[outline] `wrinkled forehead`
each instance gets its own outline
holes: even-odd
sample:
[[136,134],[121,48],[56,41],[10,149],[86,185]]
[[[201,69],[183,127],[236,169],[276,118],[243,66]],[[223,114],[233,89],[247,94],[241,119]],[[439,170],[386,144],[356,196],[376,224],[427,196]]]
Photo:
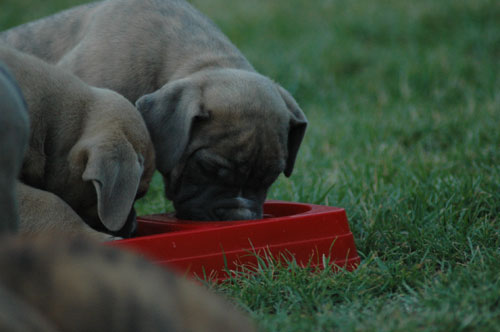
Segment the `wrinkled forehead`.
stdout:
[[219,121],[214,117],[209,125],[204,128],[200,129],[198,133],[194,133],[196,142],[195,145],[202,146],[201,155],[216,164],[243,172],[262,173],[258,176],[264,177],[268,174],[276,174],[282,172],[285,167],[286,153],[286,138],[281,135],[279,128],[274,128],[272,124],[258,121],[237,121],[233,122]]
[[235,71],[229,71],[219,75],[215,75],[203,85],[201,105],[210,115],[208,121],[202,121],[194,128],[192,137],[196,142],[193,146],[203,146],[203,153],[214,156],[227,162],[229,168],[236,168],[253,172],[261,172],[265,174],[280,173],[284,168],[286,163],[287,145],[289,126],[289,115],[286,105],[273,82],[256,74],[242,73]]
[[205,109],[212,110],[216,112],[220,112],[224,111],[227,115],[232,114],[240,116],[264,116],[276,118],[278,116],[282,117],[286,115],[286,105],[280,95],[274,83],[268,79],[259,77],[247,76],[241,79],[234,77],[227,77],[223,76],[215,79],[204,85],[202,102]]

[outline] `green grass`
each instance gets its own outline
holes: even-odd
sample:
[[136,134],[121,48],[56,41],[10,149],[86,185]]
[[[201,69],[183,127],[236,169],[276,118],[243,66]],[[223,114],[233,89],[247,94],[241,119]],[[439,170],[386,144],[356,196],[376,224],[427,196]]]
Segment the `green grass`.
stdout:
[[[414,1],[378,0],[322,0],[314,1],[286,0],[264,1],[195,0],[195,5],[213,19],[259,70],[279,82],[293,94],[309,118],[310,124],[292,177],[279,179],[270,192],[270,198],[340,206],[345,208],[363,261],[355,272],[312,273],[306,269],[269,262],[258,275],[248,278],[236,278],[214,288],[248,311],[266,331],[500,331],[500,2],[493,0],[428,0]],[[8,0],[0,5],[0,29],[73,5],[75,1],[46,1],[40,4]],[[162,197],[161,178],[157,176],[147,197],[137,204],[141,213],[158,212],[171,207]]]

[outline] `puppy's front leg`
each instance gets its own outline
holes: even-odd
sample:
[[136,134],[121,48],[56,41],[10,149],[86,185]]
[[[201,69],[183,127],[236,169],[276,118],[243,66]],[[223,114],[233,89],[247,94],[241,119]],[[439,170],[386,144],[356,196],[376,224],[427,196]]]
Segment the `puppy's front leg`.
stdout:
[[20,219],[19,232],[23,234],[34,234],[42,232],[48,233],[53,232],[66,234],[69,236],[84,236],[99,241],[104,241],[111,240],[113,237],[107,234],[99,232],[94,230],[85,223],[69,205],[56,195],[52,193],[34,188],[18,181],[17,186],[17,197],[19,204],[19,211]]

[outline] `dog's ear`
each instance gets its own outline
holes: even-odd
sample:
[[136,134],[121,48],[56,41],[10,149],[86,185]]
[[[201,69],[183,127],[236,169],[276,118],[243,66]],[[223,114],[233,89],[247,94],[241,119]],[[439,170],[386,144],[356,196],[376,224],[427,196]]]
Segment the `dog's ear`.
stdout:
[[201,107],[202,90],[192,79],[186,78],[168,83],[159,90],[151,94],[146,95],[142,97],[136,102],[136,106],[142,115],[150,133],[156,153],[157,167],[162,174],[170,172],[180,160],[188,144],[190,136],[193,121],[198,118],[206,118],[210,115]]
[[292,173],[297,154],[305,133],[308,122],[302,110],[294,99],[285,89],[278,85],[278,89],[290,113],[289,131],[287,144],[288,152],[284,173],[286,177],[289,177]]
[[143,171],[144,167],[144,162],[142,156],[138,155],[128,141],[118,146],[102,145],[90,145],[87,150],[88,154],[85,169],[82,175],[83,181],[92,181],[97,194],[98,215],[100,220],[107,229],[111,231],[118,231],[123,227],[132,208]]

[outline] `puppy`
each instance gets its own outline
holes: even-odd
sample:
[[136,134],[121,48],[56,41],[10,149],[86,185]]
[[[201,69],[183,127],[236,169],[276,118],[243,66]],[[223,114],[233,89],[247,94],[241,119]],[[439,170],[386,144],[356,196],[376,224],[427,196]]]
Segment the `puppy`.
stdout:
[[[2,213],[0,217],[0,238],[3,242],[5,234],[12,234],[17,232],[19,221],[16,193],[16,181],[21,167],[29,136],[29,119],[24,98],[19,87],[4,64],[0,62],[0,205]],[[51,332],[55,330],[51,324],[46,321],[44,317],[27,305],[10,291],[0,284],[0,330],[16,332],[29,331],[44,331]],[[3,273],[10,271],[8,267]]]
[[0,60],[6,64],[19,84],[26,100],[31,122],[29,145],[23,161],[18,192],[20,204],[20,229],[22,233],[36,232],[46,229],[57,229],[75,233],[95,233],[87,225],[96,230],[123,237],[130,237],[137,226],[132,203],[146,192],[154,169],[154,153],[148,132],[140,115],[131,103],[113,91],[90,87],[72,74],[35,58],[6,47],[0,46]]
[[204,220],[254,219],[262,217],[262,208],[268,189],[281,172],[290,177],[307,124],[306,117],[292,96],[275,82],[257,72],[239,51],[214,24],[185,1],[177,0],[108,0],[78,7],[4,32],[0,37],[8,44],[69,70],[91,85],[109,88],[120,93],[136,104],[143,116],[152,138],[157,158],[156,165],[164,177],[166,196],[173,201],[179,218]]
[[255,331],[252,322],[228,303],[193,284],[130,253],[97,244],[85,238],[68,237],[66,233],[55,234],[47,232],[31,237],[10,234],[18,228],[15,191],[16,180],[22,164],[23,152],[28,144],[29,133],[27,109],[21,91],[4,65],[0,64],[0,204],[2,211],[0,218],[0,308],[0,331],[22,332],[91,331],[190,331],[194,332],[209,331]]
[[[228,303],[199,286],[130,253],[96,244],[83,238],[68,237],[64,234],[56,238],[42,235],[32,237],[3,237],[0,248],[0,331],[6,331],[5,326],[22,326],[8,331],[129,331],[133,332],[164,331],[233,331],[237,332],[256,331],[251,321]],[[35,325],[39,325],[39,329],[27,329],[26,325]]]

